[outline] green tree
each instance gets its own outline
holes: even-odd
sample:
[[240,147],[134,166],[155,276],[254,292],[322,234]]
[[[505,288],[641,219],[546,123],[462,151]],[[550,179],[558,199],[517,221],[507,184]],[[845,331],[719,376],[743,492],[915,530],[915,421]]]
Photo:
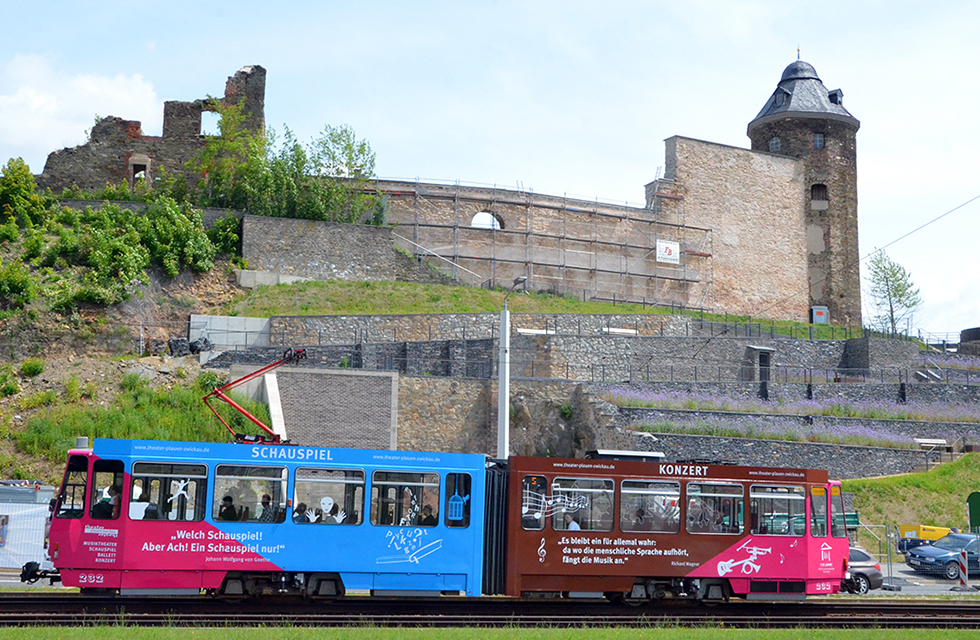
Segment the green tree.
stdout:
[[220,114],[219,135],[208,138],[201,153],[187,165],[199,178],[195,200],[201,205],[235,208],[257,215],[355,223],[370,215],[375,223],[379,218],[379,198],[369,190],[369,180],[373,177],[375,156],[366,140],[358,140],[353,130],[347,126],[325,128],[318,138],[303,146],[286,127],[281,144],[277,144],[275,132],[270,128],[264,135],[245,129],[241,105],[229,106],[214,100],[212,107]]
[[29,168],[22,158],[10,158],[7,163],[0,171],[0,223],[5,223],[12,219],[22,228],[30,227],[41,219],[46,207],[45,198],[36,192],[34,177]]
[[196,173],[199,179],[196,188],[196,200],[199,205],[232,208],[248,210],[250,199],[260,190],[267,170],[267,147],[265,137],[260,133],[252,132],[245,127],[245,116],[242,112],[243,103],[236,105],[226,105],[216,99],[211,99],[211,107],[219,113],[219,135],[209,137],[200,153],[187,164],[187,168]]
[[875,308],[872,318],[872,326],[884,332],[897,333],[899,328],[914,312],[922,303],[919,289],[912,282],[909,272],[903,267],[889,258],[884,251],[876,251],[869,260],[869,293]]

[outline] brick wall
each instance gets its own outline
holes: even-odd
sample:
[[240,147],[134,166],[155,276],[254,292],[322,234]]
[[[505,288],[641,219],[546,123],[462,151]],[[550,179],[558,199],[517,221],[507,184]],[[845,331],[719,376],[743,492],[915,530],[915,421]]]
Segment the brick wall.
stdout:
[[284,367],[276,370],[283,416],[289,438],[294,443],[306,445],[374,449],[398,449],[398,377],[396,373],[313,369]]

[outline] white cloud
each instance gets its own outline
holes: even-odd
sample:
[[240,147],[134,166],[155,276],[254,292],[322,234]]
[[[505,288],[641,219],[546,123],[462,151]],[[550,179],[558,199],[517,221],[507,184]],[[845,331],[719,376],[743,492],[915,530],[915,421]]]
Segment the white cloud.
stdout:
[[22,156],[36,174],[41,172],[48,153],[61,148],[83,144],[86,130],[93,125],[95,113],[102,116],[113,115],[132,120],[141,120],[144,133],[160,136],[162,128],[162,103],[157,97],[152,84],[138,75],[109,77],[90,74],[69,74],[56,69],[48,57],[37,55],[17,55],[5,62],[0,62],[0,139],[4,147],[0,153],[5,158]]

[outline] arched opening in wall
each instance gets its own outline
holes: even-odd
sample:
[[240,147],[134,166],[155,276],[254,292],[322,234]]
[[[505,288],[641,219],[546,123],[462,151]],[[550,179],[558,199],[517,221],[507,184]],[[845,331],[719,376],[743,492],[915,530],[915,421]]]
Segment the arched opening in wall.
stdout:
[[778,137],[773,137],[769,142],[769,152],[776,153],[780,151],[780,141]]
[[811,187],[811,208],[815,210],[824,210],[829,208],[828,194],[826,185],[822,184],[813,184]]
[[203,111],[201,115],[201,134],[208,136],[218,136],[220,133],[219,125],[221,117],[219,113],[211,111]]
[[480,211],[474,215],[470,225],[472,228],[491,229],[500,230],[504,229],[504,223],[502,218],[497,214],[487,211]]

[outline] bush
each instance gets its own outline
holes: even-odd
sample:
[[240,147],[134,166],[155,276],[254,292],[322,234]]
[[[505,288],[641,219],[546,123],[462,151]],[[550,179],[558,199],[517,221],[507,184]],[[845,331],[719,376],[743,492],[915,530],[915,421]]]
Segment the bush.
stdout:
[[240,235],[241,221],[236,217],[230,216],[217,219],[211,229],[207,230],[207,236],[219,254],[226,254],[230,256],[240,256]]
[[34,301],[37,296],[37,285],[28,268],[18,258],[5,263],[0,258],[0,309],[20,308]]
[[81,387],[77,377],[73,376],[65,383],[65,388],[64,395],[66,402],[73,403],[80,401],[82,397]]
[[13,381],[8,381],[0,385],[0,397],[9,397],[15,395],[21,391],[21,387],[17,382]]
[[222,383],[217,374],[211,371],[205,371],[198,375],[195,381],[195,385],[199,391],[206,394],[211,392],[218,387],[222,385]]
[[123,390],[132,392],[137,391],[149,385],[149,381],[137,373],[128,373],[123,376],[120,385]]
[[21,375],[28,377],[35,377],[41,373],[44,369],[45,364],[43,360],[38,358],[29,358],[23,362],[20,368]]
[[14,242],[20,238],[20,231],[18,226],[13,218],[11,218],[5,223],[0,226],[0,242]]
[[20,410],[27,410],[50,405],[56,402],[58,397],[54,390],[41,391],[31,394],[20,401],[19,406]]
[[182,269],[189,268],[196,272],[205,272],[211,269],[217,251],[205,232],[200,211],[193,209],[188,205],[179,205],[170,197],[160,197],[147,208],[144,221],[139,221],[141,239],[149,249],[152,260],[162,265],[170,278],[176,277]]

